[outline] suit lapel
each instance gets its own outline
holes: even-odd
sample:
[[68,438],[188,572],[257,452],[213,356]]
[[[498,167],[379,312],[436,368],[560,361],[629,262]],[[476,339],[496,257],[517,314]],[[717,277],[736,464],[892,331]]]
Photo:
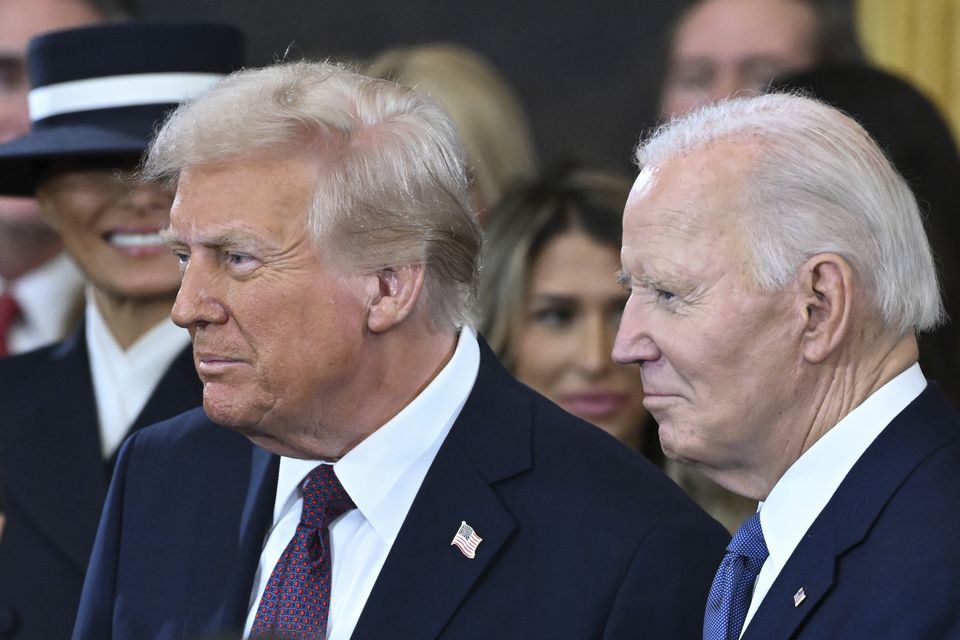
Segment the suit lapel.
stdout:
[[[926,390],[885,428],[854,466],[799,544],[778,576],[744,633],[743,640],[759,640],[770,637],[791,638],[832,588],[844,554],[865,539],[881,511],[907,477],[933,452],[956,438],[955,417],[936,386],[930,382]],[[804,596],[797,606],[795,596],[801,588]]]
[[[437,638],[478,579],[508,541],[517,525],[491,485],[530,468],[530,411],[526,399],[519,391],[519,385],[502,369],[490,350],[481,340],[481,366],[474,388],[451,431],[434,460],[367,601],[352,637],[356,640],[367,638],[401,637],[410,640]],[[466,521],[482,539],[473,559],[466,558],[451,542],[462,521]]]
[[22,388],[56,390],[56,401],[50,403],[44,395],[20,406],[20,418],[11,422],[12,428],[24,428],[26,432],[9,440],[21,443],[16,456],[9,456],[8,491],[19,498],[23,508],[49,538],[81,571],[85,570],[94,539],[107,486],[99,440],[97,416],[82,326],[80,331],[62,344],[51,349],[46,359],[40,362]]
[[743,640],[763,640],[773,637],[790,639],[803,622],[816,608],[819,602],[832,588],[835,578],[836,559],[845,549],[838,547],[829,530],[818,520],[801,542],[771,587],[743,635]]
[[[211,428],[222,432],[227,441],[217,452],[217,459],[198,476],[197,485],[217,489],[207,493],[200,510],[209,516],[197,533],[197,542],[186,551],[192,555],[184,565],[190,567],[192,577],[184,582],[189,616],[184,625],[185,638],[216,638],[225,630],[240,632],[245,622],[251,591],[265,536],[271,526],[279,465],[279,458],[253,445],[244,437],[211,423]],[[218,460],[231,460],[230,466],[218,465]]]
[[[456,447],[447,447],[437,457],[407,517],[367,602],[353,635],[354,639],[394,637],[410,640],[436,638],[467,593],[513,531],[515,522],[488,485],[477,475],[468,458]],[[482,539],[474,559],[468,559],[451,542],[462,521],[467,521]]]

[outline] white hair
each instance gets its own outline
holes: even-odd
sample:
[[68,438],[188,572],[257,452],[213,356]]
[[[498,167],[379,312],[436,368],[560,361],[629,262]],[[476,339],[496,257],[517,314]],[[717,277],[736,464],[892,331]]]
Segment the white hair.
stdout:
[[163,126],[150,148],[143,169],[145,179],[176,179],[183,170],[196,166],[220,164],[247,158],[302,152],[325,159],[317,173],[313,206],[308,214],[313,240],[351,267],[366,273],[420,263],[425,269],[425,298],[436,326],[446,329],[472,324],[477,291],[481,234],[467,195],[467,174],[462,145],[446,112],[428,97],[395,83],[368,78],[333,63],[292,62],[235,73],[195,101],[181,106]]
[[637,147],[635,159],[640,168],[657,166],[674,157],[724,141],[745,141],[755,153],[751,173],[746,183],[745,210],[739,226],[751,255],[754,281],[762,291],[778,290],[792,280],[801,264],[813,255],[830,252],[844,257],[867,286],[871,302],[885,326],[903,332],[932,330],[944,317],[934,262],[915,198],[906,183],[870,136],[853,119],[817,100],[798,95],[770,94],[756,97],[730,100],[711,105],[661,126]]

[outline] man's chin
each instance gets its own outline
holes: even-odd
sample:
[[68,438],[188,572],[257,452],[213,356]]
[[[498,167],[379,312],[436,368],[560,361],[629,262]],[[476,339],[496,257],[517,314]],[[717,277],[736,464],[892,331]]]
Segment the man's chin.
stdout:
[[672,461],[685,465],[693,467],[702,467],[703,465],[701,456],[697,455],[691,448],[688,443],[677,437],[677,435],[672,429],[661,424],[658,431],[660,443],[665,456]]
[[205,391],[203,402],[203,407],[207,416],[211,421],[239,432],[245,435],[257,433],[257,426],[259,421],[252,417],[249,408],[242,407],[230,402],[219,396],[213,396]]

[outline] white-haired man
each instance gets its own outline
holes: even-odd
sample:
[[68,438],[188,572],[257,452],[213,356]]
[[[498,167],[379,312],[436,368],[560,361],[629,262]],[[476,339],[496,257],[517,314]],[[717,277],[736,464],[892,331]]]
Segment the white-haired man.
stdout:
[[942,314],[933,261],[914,196],[874,142],[852,119],[816,101],[796,96],[770,95],[721,103],[671,123],[640,145],[636,157],[642,170],[627,204],[624,222],[623,279],[631,291],[614,350],[616,361],[639,363],[647,407],[660,424],[660,438],[667,455],[691,463],[726,488],[763,503],[737,532],[717,573],[706,608],[704,640],[806,638],[960,638],[960,518],[951,506],[960,498],[960,423],[936,387],[919,371],[915,333],[936,325]]
[[174,115],[157,136],[145,168],[149,177],[178,179],[168,236],[184,274],[172,318],[193,336],[196,367],[204,384],[204,407],[134,436],[121,452],[86,583],[75,638],[182,638],[242,631],[246,638],[628,638],[647,628],[653,637],[696,637],[713,568],[726,541],[722,531],[649,464],[597,430],[566,414],[509,377],[470,328],[481,237],[468,203],[466,173],[454,127],[438,106],[411,90],[324,64],[294,63],[240,73]]

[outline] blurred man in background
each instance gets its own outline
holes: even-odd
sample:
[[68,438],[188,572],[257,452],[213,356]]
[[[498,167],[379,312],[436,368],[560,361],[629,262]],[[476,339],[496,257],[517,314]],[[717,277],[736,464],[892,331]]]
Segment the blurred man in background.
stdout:
[[705,103],[718,101],[735,95],[750,95],[758,92],[776,76],[809,68],[820,61],[860,61],[863,56],[847,4],[832,0],[694,0],[680,15],[669,37],[666,73],[661,94],[661,113],[666,118],[681,115]]

